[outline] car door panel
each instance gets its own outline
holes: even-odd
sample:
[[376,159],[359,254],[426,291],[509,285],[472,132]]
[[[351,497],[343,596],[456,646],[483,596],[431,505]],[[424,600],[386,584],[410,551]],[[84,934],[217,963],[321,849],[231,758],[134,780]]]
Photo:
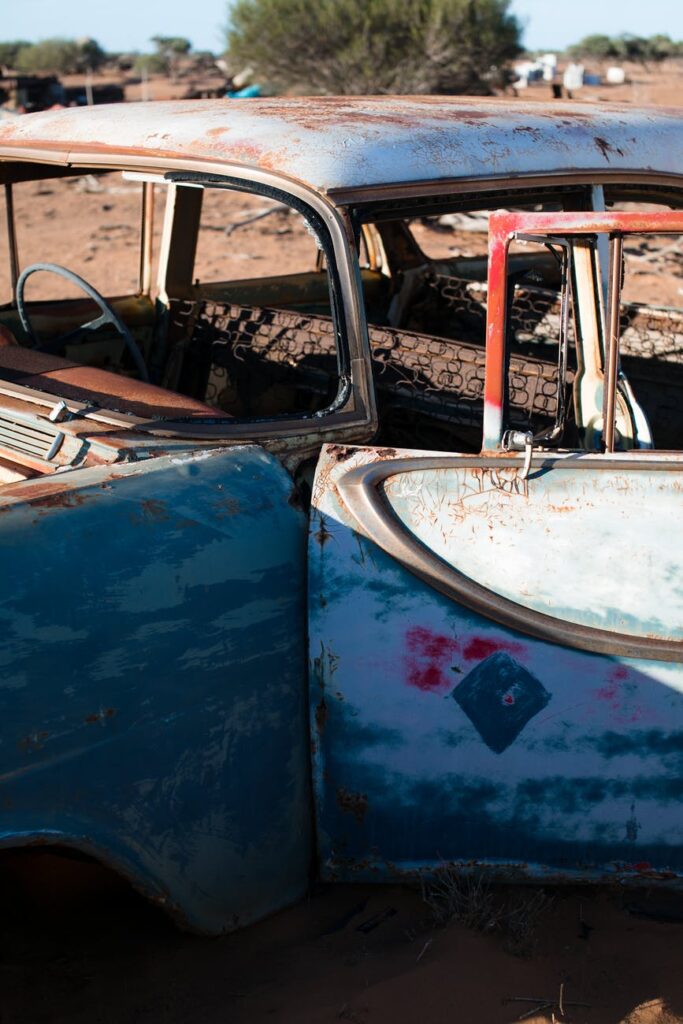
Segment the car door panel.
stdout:
[[[534,466],[528,480],[521,479],[522,460],[448,457],[410,451],[337,448],[325,449],[315,482],[309,552],[311,700],[319,856],[325,877],[392,880],[449,862],[483,868],[505,878],[596,878],[683,873],[683,815],[680,811],[683,687],[677,607],[679,567],[667,538],[677,534],[680,475],[666,459],[634,472],[593,466]],[[379,465],[380,511],[358,498],[359,476]],[[481,587],[492,600],[471,600],[449,585],[448,573]],[[556,543],[563,556],[557,563],[544,557]],[[607,544],[614,562],[603,562]],[[546,631],[535,629],[538,614]]]
[[309,803],[305,706],[305,517],[291,500],[291,479],[275,459],[257,446],[236,446],[205,452],[163,456],[142,463],[77,470],[7,489],[0,505],[0,547],[6,587],[0,604],[2,677],[0,700],[5,739],[0,749],[3,798],[0,808],[0,845],[42,842],[78,848],[120,871],[188,927],[213,935],[251,921],[301,896],[307,884],[309,863]]

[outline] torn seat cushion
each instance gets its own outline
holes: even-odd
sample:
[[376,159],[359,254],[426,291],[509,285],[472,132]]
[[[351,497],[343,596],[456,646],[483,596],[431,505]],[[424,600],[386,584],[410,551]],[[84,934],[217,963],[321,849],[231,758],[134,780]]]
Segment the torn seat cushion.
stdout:
[[0,376],[13,383],[43,391],[63,398],[149,419],[166,418],[206,417],[229,419],[227,414],[195,399],[174,393],[165,389],[104,370],[87,366],[56,356],[16,345],[10,331],[3,328],[0,332]]

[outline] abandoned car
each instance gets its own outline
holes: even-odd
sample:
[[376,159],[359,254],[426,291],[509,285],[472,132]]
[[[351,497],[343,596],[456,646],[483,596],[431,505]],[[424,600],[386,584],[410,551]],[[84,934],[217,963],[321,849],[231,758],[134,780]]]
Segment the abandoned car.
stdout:
[[0,324],[0,545],[3,565],[0,836],[3,847],[42,845],[78,851],[116,870],[188,928],[213,935],[257,919],[303,895],[312,873],[325,880],[412,880],[445,864],[500,880],[657,880],[674,886],[683,876],[683,594],[678,536],[683,486],[683,119],[680,112],[482,100],[359,98],[136,104],[31,114],[0,126],[4,276]]

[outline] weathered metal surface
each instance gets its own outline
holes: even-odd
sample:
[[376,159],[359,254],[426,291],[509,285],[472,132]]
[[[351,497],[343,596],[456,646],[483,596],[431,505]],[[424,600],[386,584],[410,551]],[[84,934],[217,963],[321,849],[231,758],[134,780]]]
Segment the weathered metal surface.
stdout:
[[[556,569],[574,548],[575,536],[568,537],[564,513],[574,511],[586,531],[587,543],[604,544],[604,532],[591,520],[590,502],[613,514],[610,523],[621,523],[633,501],[643,500],[647,513],[638,526],[662,527],[657,498],[643,493],[671,490],[677,495],[682,481],[670,475],[677,467],[667,460],[628,464],[575,453],[556,458],[544,454],[531,460],[529,476],[521,458],[421,457],[416,452],[413,457],[377,463],[348,473],[336,484],[339,495],[363,534],[445,596],[499,624],[543,640],[601,654],[683,662],[683,643],[658,620],[659,635],[645,630],[629,607],[643,613],[633,592],[624,600],[623,589],[608,581],[598,596],[608,594],[612,604],[594,616],[580,595],[580,582],[575,585],[569,607],[558,603],[549,580],[530,559],[536,557],[541,544],[561,547],[564,557],[554,559]],[[533,501],[528,480],[543,480],[557,471],[564,475],[567,494],[558,495],[541,485]],[[664,557],[667,572],[675,570],[675,557],[653,539],[643,561],[649,567],[653,556]],[[609,573],[611,551],[599,559],[591,548],[592,560],[587,567],[584,554],[575,555],[576,567],[587,572],[597,564]],[[471,540],[484,541],[480,552],[460,552]],[[482,534],[469,519],[470,515],[487,520]],[[532,543],[533,555],[520,549],[519,541]],[[609,487],[620,489],[623,501],[615,500]],[[489,564],[494,553],[503,559],[499,567]],[[514,514],[507,505],[508,498],[527,499],[514,503]],[[467,519],[458,538],[456,525]],[[529,522],[520,522],[527,505]],[[634,536],[624,529],[625,540],[632,541]],[[667,504],[675,510],[676,497]]]
[[639,110],[605,103],[594,109],[584,104],[519,102],[438,97],[308,98],[156,102],[42,112],[0,125],[0,154],[10,156],[23,147],[67,155],[71,152],[113,153],[231,163],[282,173],[323,191],[433,179],[552,173],[571,167],[575,171],[616,168],[678,174],[683,160],[683,124],[678,110]]
[[[679,174],[683,149],[681,113],[471,100],[325,98],[151,105],[45,113],[0,127],[0,159],[21,158],[200,169],[286,187],[328,222],[340,275],[355,388],[352,407],[327,421],[187,426],[189,441],[129,432],[143,427],[136,417],[93,412],[62,425],[66,438],[89,445],[83,468],[6,486],[0,494],[0,548],[9,588],[0,605],[3,639],[0,845],[61,842],[102,858],[189,926],[213,934],[250,921],[299,896],[305,889],[310,848],[307,749],[313,750],[320,852],[325,876],[396,878],[447,859],[525,877],[683,876],[682,755],[679,562],[663,540],[679,522],[678,497],[683,482],[677,456],[641,464],[552,465],[537,457],[525,481],[516,456],[419,466],[415,452],[326,450],[317,471],[310,539],[311,732],[305,721],[305,518],[287,475],[273,457],[252,446],[195,453],[201,437],[259,436],[294,461],[327,438],[366,437],[375,419],[369,367],[374,356],[380,388],[437,396],[444,381],[478,403],[482,388],[482,352],[393,329],[370,330],[370,350],[362,343],[359,278],[353,278],[349,221],[318,192],[433,181],[587,172]],[[228,331],[240,357],[267,354],[277,366],[333,356],[331,320],[305,313],[264,311],[256,295],[223,313],[208,292],[212,333]],[[506,243],[515,230],[558,231],[680,230],[683,219],[625,221],[592,213],[492,221],[487,401],[497,414],[488,440],[500,441],[504,397],[503,323]],[[344,488],[355,467],[400,456],[403,464],[377,491],[382,534],[373,531]],[[544,365],[513,362],[526,410],[545,413],[557,390]],[[499,619],[458,597],[445,575],[476,583],[498,602]],[[44,412],[45,396],[3,383],[10,411],[25,397]],[[441,576],[415,571],[419,553],[429,553]],[[556,631],[524,629],[543,615]],[[388,533],[403,543],[403,561],[385,540]],[[261,326],[236,345],[241,323]],[[215,374],[215,394],[227,391],[227,374]],[[89,465],[116,457],[148,462]],[[306,318],[326,328],[309,338]]]
[[86,850],[123,873],[188,927],[215,934],[254,920],[302,895],[307,883],[310,852],[305,679],[305,517],[292,498],[291,480],[274,458],[253,445],[218,451],[156,458],[143,463],[72,471],[51,479],[49,490],[41,479],[6,489],[0,497],[0,549],[6,586],[1,600],[0,763],[0,845],[53,842]]
[[[683,233],[683,213],[668,211],[629,212],[591,212],[535,213],[499,211],[491,213],[489,220],[488,262],[488,294],[486,340],[486,377],[484,403],[484,429],[483,446],[487,450],[500,448],[504,431],[503,412],[506,387],[505,340],[506,331],[507,273],[508,246],[517,233],[545,237],[550,235],[584,237],[590,235],[618,235],[623,232],[640,233]],[[588,293],[593,304],[594,289],[588,281],[584,291]],[[580,293],[576,297],[577,304],[583,300]],[[577,278],[580,292],[582,282]],[[601,394],[597,402],[601,405]]]
[[[624,469],[574,470],[570,459],[519,482],[519,467],[482,472],[478,455],[456,460],[472,468],[420,469],[420,453],[332,447],[325,449],[317,471],[309,545],[309,596],[314,777],[321,867],[325,878],[393,878],[453,860],[509,877],[598,879],[636,876],[683,877],[682,757],[683,753],[683,669],[680,663],[586,652],[537,639],[493,621],[438,592],[366,536],[342,499],[344,480],[360,466],[378,461],[401,470],[382,487],[386,520],[467,577],[471,574],[533,608],[542,608],[565,623],[585,622],[644,635],[679,636],[676,556],[664,539],[676,534],[676,503],[683,476],[673,457],[663,458],[661,467],[628,469],[628,456],[618,457]],[[634,508],[638,510],[639,534],[627,538]]]

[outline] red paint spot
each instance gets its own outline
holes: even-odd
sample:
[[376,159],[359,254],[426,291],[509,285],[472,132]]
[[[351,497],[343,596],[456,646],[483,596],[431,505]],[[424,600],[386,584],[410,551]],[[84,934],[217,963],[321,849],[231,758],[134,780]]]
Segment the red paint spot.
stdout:
[[617,682],[609,682],[606,686],[602,687],[596,691],[596,695],[600,700],[607,701],[614,701],[617,699],[619,692],[619,687]]
[[475,660],[480,661],[493,654],[502,651],[513,654],[522,654],[524,650],[524,646],[516,642],[501,640],[494,640],[489,638],[475,637],[468,642],[463,651],[463,655],[466,660]]
[[503,703],[509,706],[514,705],[515,701],[513,694],[508,693],[503,696]]
[[651,870],[652,866],[650,862],[637,862],[632,865],[633,870],[638,871],[646,871]]
[[650,715],[649,709],[640,702],[640,689],[630,676],[629,670],[622,666],[615,668],[608,674],[606,684],[594,691],[596,698],[606,705],[610,717],[615,724],[626,725],[647,720]]
[[424,691],[438,691],[450,689],[454,681],[449,673],[451,660],[459,651],[459,644],[454,638],[433,632],[423,627],[412,627],[406,634],[406,642],[408,653],[406,660],[408,681],[410,685]]
[[450,656],[459,651],[459,644],[454,638],[435,633],[423,627],[413,627],[407,632],[406,637],[409,650],[424,657],[438,659]]

